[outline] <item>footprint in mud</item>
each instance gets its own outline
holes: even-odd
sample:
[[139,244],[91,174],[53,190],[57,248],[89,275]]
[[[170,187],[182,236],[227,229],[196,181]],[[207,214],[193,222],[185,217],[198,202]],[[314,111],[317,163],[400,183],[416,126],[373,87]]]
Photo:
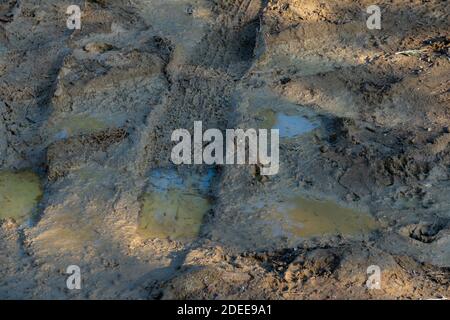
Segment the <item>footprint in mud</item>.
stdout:
[[196,238],[198,236],[204,215],[210,210],[211,204],[208,197],[208,193],[211,181],[215,174],[213,170],[209,170],[206,175],[191,175],[188,177],[183,177],[173,170],[155,170],[150,176],[149,190],[141,197],[142,205],[138,223],[138,234],[144,237],[151,238],[169,238],[173,240],[187,240]]
[[299,237],[306,237],[341,234],[342,235],[361,235],[369,233],[377,229],[378,225],[374,219],[368,214],[351,209],[342,207],[330,201],[321,201],[308,199],[301,197],[294,197],[277,210],[286,218],[283,229],[293,235]]
[[12,172],[8,171],[0,172],[0,219],[11,218],[20,224],[32,215],[42,195],[42,189],[39,177],[34,173],[30,171]]
[[280,134],[280,138],[292,138],[309,132],[313,130],[319,126],[310,120],[303,116],[297,115],[293,115],[280,112],[276,112],[272,110],[268,109],[260,113],[260,116],[262,119],[260,126],[264,128],[271,129],[278,129]]
[[438,237],[439,232],[446,227],[446,223],[439,222],[435,222],[431,223],[421,222],[422,223],[408,225],[400,229],[400,234],[406,236],[423,243],[431,243],[435,241]]

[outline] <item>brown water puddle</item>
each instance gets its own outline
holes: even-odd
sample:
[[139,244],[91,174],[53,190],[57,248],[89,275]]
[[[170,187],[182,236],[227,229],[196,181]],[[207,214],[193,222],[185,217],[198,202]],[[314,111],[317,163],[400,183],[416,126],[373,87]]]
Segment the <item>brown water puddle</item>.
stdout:
[[34,173],[30,171],[12,172],[8,171],[0,172],[0,219],[13,218],[18,223],[22,223],[32,214],[42,195],[42,189],[39,177]]
[[183,178],[179,176],[173,171],[161,171],[157,170],[153,174],[150,180],[152,186],[150,191],[144,194],[142,198],[142,208],[139,216],[138,229],[138,233],[142,236],[149,238],[169,238],[173,240],[177,240],[192,239],[198,236],[204,216],[212,206],[206,194],[213,175],[211,172],[204,176],[200,176],[194,175],[190,177]]
[[147,237],[158,238],[170,238],[174,240],[190,238],[194,238],[198,235],[204,214],[209,210],[210,204],[207,199],[198,194],[189,194],[179,190],[171,190],[165,193],[155,192],[145,194],[143,198],[143,205],[139,221],[139,233]]
[[379,227],[374,218],[368,214],[351,209],[342,207],[330,201],[321,201],[308,199],[301,197],[295,197],[280,211],[286,215],[288,222],[285,227],[285,230],[299,237],[307,237],[338,234],[345,235],[358,235],[370,233]]
[[69,118],[65,118],[60,120],[55,123],[55,127],[53,129],[55,139],[64,139],[73,136],[92,133],[97,132],[104,130],[108,128],[108,124],[105,122],[96,118],[90,116],[76,115]]

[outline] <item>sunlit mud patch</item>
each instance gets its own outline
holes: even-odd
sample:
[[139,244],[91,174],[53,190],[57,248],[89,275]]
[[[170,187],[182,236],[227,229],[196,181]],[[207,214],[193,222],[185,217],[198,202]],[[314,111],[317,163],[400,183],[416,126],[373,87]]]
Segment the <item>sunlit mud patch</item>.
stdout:
[[316,123],[311,121],[307,118],[303,116],[293,114],[289,114],[280,112],[276,112],[270,109],[268,109],[261,112],[258,117],[260,121],[260,127],[270,129],[278,129],[280,133],[280,137],[290,138],[298,136],[309,132],[313,130],[319,126]]
[[100,249],[107,245],[102,233],[106,228],[111,228],[111,224],[105,222],[109,214],[113,210],[109,205],[115,197],[115,189],[114,185],[116,172],[112,169],[98,165],[92,164],[67,171],[67,175],[51,185],[48,190],[49,200],[41,219],[35,229],[34,244],[37,251],[42,255],[60,254],[64,253],[70,255],[86,252],[87,248]]
[[75,115],[55,122],[55,125],[52,129],[52,138],[58,140],[65,139],[74,136],[93,133],[98,132],[104,130],[108,128],[108,124],[101,120],[91,116]]
[[69,212],[62,210],[56,215],[52,217],[46,222],[51,226],[38,235],[35,240],[40,249],[41,255],[45,252],[48,254],[61,250],[69,252],[70,251],[80,250],[87,245],[95,241],[98,236],[96,230],[101,222],[100,218],[92,219],[93,218],[87,219],[83,217],[83,214],[75,210]]
[[320,201],[308,199],[301,197],[292,198],[286,205],[279,209],[279,212],[285,216],[286,222],[283,228],[288,232],[298,237],[309,237],[327,235],[361,235],[369,233],[377,229],[379,224],[368,214],[347,208],[341,207],[335,203],[328,201]]
[[206,175],[191,175],[184,178],[174,171],[170,170],[155,170],[150,177],[150,189],[142,196],[142,207],[139,217],[138,232],[141,236],[149,238],[169,238],[173,240],[189,240],[197,237],[205,214],[210,210],[211,204],[208,196],[208,192],[211,180],[214,176],[214,171],[210,170]]
[[36,174],[30,171],[14,172],[5,171],[0,173],[0,219],[13,218],[18,223],[23,223],[26,219],[32,215],[42,195],[42,189],[39,178]]

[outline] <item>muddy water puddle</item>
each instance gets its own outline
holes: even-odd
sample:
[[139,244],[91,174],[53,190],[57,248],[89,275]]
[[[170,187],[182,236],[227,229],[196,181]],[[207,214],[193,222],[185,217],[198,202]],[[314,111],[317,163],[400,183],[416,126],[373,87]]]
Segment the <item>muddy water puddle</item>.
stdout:
[[299,237],[308,237],[328,235],[363,235],[375,230],[379,227],[374,218],[368,214],[353,209],[342,207],[335,203],[330,201],[322,201],[309,199],[302,197],[294,197],[277,210],[283,217],[285,222],[283,226],[284,230],[293,235]]
[[93,133],[105,130],[109,127],[108,123],[97,118],[96,117],[79,115],[75,115],[73,116],[55,121],[55,124],[51,131],[52,133],[52,137],[57,140],[65,139],[73,136]]
[[278,112],[269,109],[262,111],[259,115],[260,123],[260,127],[270,129],[278,129],[280,134],[280,138],[291,138],[305,134],[317,128],[318,124],[310,120],[306,117],[300,115],[288,113]]
[[0,172],[0,219],[13,218],[18,223],[22,223],[32,215],[42,195],[42,189],[39,177],[34,173],[30,171],[12,172],[8,171]]
[[150,175],[149,182],[149,190],[141,197],[142,205],[138,225],[138,233],[142,236],[150,238],[169,238],[173,240],[181,240],[192,239],[198,236],[203,221],[204,215],[211,209],[211,205],[208,195],[209,188],[215,172],[211,170],[203,175],[192,175],[183,177],[173,170],[156,170]]

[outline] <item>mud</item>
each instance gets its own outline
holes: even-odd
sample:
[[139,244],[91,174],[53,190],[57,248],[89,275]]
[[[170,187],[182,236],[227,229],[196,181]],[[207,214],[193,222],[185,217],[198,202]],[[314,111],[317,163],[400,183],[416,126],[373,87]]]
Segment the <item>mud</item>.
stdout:
[[[449,4],[444,1],[382,1],[382,30],[369,30],[366,25],[368,1],[200,0],[67,1],[33,0],[2,2],[0,8],[0,297],[6,299],[168,299],[175,298],[210,299],[225,298],[248,299],[441,299],[450,297],[450,203]],[[194,121],[203,121],[203,128],[280,128],[280,173],[261,177],[259,165],[175,166],[170,161],[172,131],[181,128],[192,130]],[[68,30],[65,23],[67,6],[77,4],[83,11],[81,30]],[[65,269],[73,264],[80,266],[83,282],[82,290],[67,290]],[[381,290],[369,290],[366,286],[368,266],[377,264],[382,272]],[[16,172],[31,172],[22,180]]]

